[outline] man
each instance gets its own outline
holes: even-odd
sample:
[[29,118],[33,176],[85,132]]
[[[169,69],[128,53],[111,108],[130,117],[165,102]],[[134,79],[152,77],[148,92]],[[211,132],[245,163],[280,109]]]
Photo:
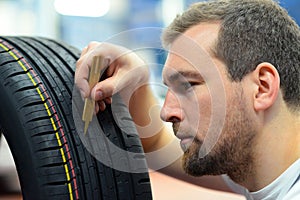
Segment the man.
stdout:
[[[249,199],[300,199],[300,53],[300,31],[298,26],[278,4],[271,0],[218,0],[197,3],[173,21],[163,34],[163,43],[170,50],[163,72],[163,79],[168,88],[163,107],[160,114],[162,120],[173,123],[173,132],[181,140],[180,144],[184,152],[182,163],[185,173],[194,176],[215,175],[215,177],[193,178],[183,175],[177,163],[167,167],[165,172],[182,179],[207,187],[226,189],[224,182],[234,191],[243,194]],[[148,79],[148,72],[143,61],[135,54],[124,48],[108,44],[91,43],[83,52],[77,66],[75,81],[84,98],[90,94],[98,103],[97,111],[105,109],[105,103],[111,103],[110,96],[117,91],[130,94],[129,109],[138,128],[149,124],[150,118],[155,119],[158,115],[157,111],[151,112],[152,116],[148,115],[150,109],[156,102],[147,83]],[[90,89],[87,82],[88,71],[93,55],[104,55],[110,59],[110,65],[106,74],[108,78]],[[146,152],[159,149],[171,140],[167,127],[160,128],[156,135],[142,140]]]

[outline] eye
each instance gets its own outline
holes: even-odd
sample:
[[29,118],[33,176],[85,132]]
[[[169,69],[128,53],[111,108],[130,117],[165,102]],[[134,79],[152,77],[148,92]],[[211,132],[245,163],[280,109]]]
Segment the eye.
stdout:
[[194,85],[190,82],[184,82],[181,84],[182,88],[182,89],[186,90],[192,87]]
[[199,83],[193,82],[189,82],[183,81],[185,82],[179,82],[178,84],[174,85],[174,90],[179,93],[183,93],[187,92],[194,86],[198,84]]

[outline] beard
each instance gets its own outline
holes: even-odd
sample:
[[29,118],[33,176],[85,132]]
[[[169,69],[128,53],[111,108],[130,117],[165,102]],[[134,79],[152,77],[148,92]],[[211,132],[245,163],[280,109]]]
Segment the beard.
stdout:
[[204,142],[196,138],[185,152],[183,156],[183,168],[187,174],[194,176],[213,175],[218,175],[227,174],[231,179],[237,183],[241,183],[249,176],[251,176],[253,165],[253,145],[255,136],[257,131],[254,127],[254,123],[248,114],[242,92],[236,92],[235,97],[232,102],[232,106],[228,108],[226,115],[225,123],[218,141],[209,153],[203,157],[200,156],[200,149]]

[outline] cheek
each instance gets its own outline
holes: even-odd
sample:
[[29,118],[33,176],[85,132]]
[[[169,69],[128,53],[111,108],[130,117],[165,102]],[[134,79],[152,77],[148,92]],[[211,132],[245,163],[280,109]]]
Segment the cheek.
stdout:
[[199,114],[199,119],[202,124],[204,123],[206,124],[210,121],[212,112],[211,107],[212,109],[211,102],[211,96],[209,95],[201,95],[199,98],[199,102],[198,104],[199,110],[200,116]]
[[208,130],[211,118],[211,97],[208,91],[209,90],[202,90],[200,91],[195,91],[193,97],[191,97],[184,102],[183,103],[185,106],[184,112],[187,120],[186,120],[190,128],[198,135],[202,138],[203,138]]
[[209,127],[211,123],[212,115],[211,96],[209,95],[202,95],[200,99],[199,108],[200,113],[198,121],[198,134],[201,138],[207,134]]

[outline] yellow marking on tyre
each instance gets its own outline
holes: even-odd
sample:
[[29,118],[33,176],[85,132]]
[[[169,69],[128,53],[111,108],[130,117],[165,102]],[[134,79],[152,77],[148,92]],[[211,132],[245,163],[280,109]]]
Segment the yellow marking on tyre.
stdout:
[[[15,54],[7,47],[4,44],[0,43],[0,47],[1,47],[11,55],[17,62],[26,73],[30,80],[33,84],[34,86],[38,86],[36,82],[30,73],[30,69],[27,69],[21,61],[21,58],[20,58]],[[61,141],[59,134],[50,110],[47,104],[45,103],[44,102],[44,106],[46,109],[47,113],[50,118],[51,123],[53,128],[55,132],[56,137],[58,142],[59,147],[61,147],[60,150],[61,155],[64,163],[66,163],[67,162]],[[68,188],[70,197],[70,200],[73,200],[73,195],[72,186],[70,180],[70,176],[67,164],[64,164],[64,167],[66,175],[67,181],[70,183],[67,184]],[[39,87],[36,88],[36,89],[40,97],[43,102],[45,101],[45,99]],[[78,194],[76,189],[76,199],[79,199]],[[75,187],[77,185],[75,181],[74,184]]]

